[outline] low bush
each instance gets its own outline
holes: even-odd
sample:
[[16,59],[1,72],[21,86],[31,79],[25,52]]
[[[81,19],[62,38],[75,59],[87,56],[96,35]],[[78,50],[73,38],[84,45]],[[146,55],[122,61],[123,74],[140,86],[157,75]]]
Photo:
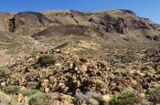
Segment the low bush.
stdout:
[[121,63],[116,63],[114,66],[119,69],[123,69],[126,68],[126,65]]
[[96,93],[88,92],[85,94],[81,93],[83,94],[77,94],[74,99],[74,104],[77,105],[107,105],[107,102],[103,99],[102,95]]
[[40,92],[35,93],[34,95],[30,96],[29,100],[28,105],[48,105],[47,102],[48,104],[47,99],[47,98],[45,94]]
[[4,93],[13,94],[18,93],[20,91],[20,87],[18,86],[8,86],[10,87],[6,87],[4,91],[6,92]]
[[11,74],[11,71],[9,69],[5,68],[0,68],[0,77],[6,77]]
[[135,105],[139,103],[140,103],[140,99],[134,92],[128,91],[124,91],[124,92],[117,94],[114,95],[109,103],[111,105]]
[[25,96],[29,97],[41,91],[37,90],[31,89],[25,89],[20,92]]
[[38,64],[40,64],[40,66],[46,66],[44,67],[49,66],[55,63],[55,58],[53,54],[46,54],[41,56],[40,56],[38,60]]

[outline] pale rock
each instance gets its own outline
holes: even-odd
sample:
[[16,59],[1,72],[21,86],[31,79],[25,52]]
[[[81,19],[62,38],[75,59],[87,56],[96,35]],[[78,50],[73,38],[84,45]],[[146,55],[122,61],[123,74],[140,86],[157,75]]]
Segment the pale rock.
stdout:
[[3,81],[1,84],[2,87],[5,87],[6,85],[5,81],[4,83]]
[[86,70],[87,72],[87,66],[86,65],[82,65],[81,70],[85,72]]
[[103,95],[102,97],[105,102],[108,103],[111,99],[111,95]]
[[144,93],[140,93],[139,95],[141,98],[145,98],[146,95]]
[[131,80],[131,84],[132,82],[135,86],[136,85],[138,84],[136,80]]
[[10,105],[11,99],[11,97],[1,92],[0,93],[0,105]]
[[49,88],[45,88],[45,93],[49,93],[50,91],[50,89]]
[[43,84],[42,82],[42,86],[47,87],[49,84],[49,80],[48,79],[44,79]]

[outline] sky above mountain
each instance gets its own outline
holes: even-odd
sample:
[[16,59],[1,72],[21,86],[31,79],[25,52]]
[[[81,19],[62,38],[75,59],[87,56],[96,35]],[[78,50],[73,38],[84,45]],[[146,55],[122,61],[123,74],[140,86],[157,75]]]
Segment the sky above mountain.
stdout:
[[54,10],[64,10],[69,9],[81,11],[98,11],[102,10],[119,9],[126,9],[134,11],[137,15],[148,18],[150,18],[152,21],[160,23],[160,16],[159,12],[160,8],[160,0],[1,0],[0,3],[0,11],[3,12],[11,12],[30,11],[35,11]]

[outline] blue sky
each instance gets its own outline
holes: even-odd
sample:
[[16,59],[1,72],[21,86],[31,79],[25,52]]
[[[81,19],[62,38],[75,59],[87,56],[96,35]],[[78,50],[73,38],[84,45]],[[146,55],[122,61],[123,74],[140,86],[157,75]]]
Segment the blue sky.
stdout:
[[159,14],[160,6],[160,0],[1,0],[0,3],[0,11],[6,12],[10,12],[29,11],[35,11],[54,10],[61,10],[70,9],[82,11],[96,11],[101,10],[118,9],[128,9],[133,11],[138,15],[144,17],[149,18],[155,22],[156,22],[160,23],[160,12]]

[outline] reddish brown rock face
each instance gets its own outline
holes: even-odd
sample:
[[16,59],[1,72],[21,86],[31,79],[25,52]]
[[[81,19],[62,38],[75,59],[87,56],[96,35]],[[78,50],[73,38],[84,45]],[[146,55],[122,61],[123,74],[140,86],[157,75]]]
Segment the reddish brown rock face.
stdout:
[[23,13],[19,13],[14,16],[11,20],[11,32],[15,32],[24,34],[28,33],[27,34],[35,32],[41,30],[41,28],[43,28],[50,24],[51,23],[53,22],[48,19],[43,15],[39,13],[29,12],[21,12]]

